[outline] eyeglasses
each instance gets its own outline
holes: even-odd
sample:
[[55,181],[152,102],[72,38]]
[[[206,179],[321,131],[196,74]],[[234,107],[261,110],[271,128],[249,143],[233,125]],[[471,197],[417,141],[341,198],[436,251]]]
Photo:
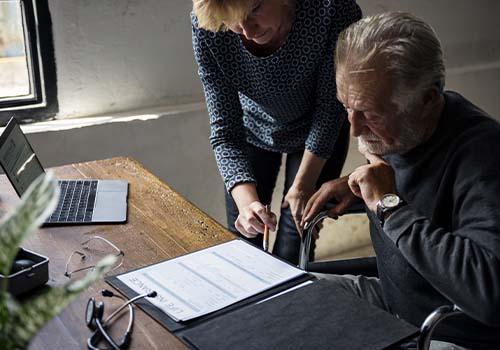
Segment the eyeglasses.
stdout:
[[[80,263],[86,262],[91,255],[97,255],[98,252],[103,253],[107,253],[112,254],[118,258],[116,266],[109,270],[108,273],[113,271],[117,269],[122,266],[124,259],[124,252],[111,242],[103,237],[98,236],[94,236],[82,242],[81,243],[82,249],[88,252],[86,254],[81,251],[77,250],[73,251],[69,257],[66,263],[64,275],[69,278],[75,273],[95,268],[95,264],[77,268],[70,270],[70,266],[71,262],[75,260],[74,257],[79,256]],[[103,248],[103,244],[101,244],[101,248],[97,245],[100,243],[105,243]],[[95,252],[92,254],[90,253]]]

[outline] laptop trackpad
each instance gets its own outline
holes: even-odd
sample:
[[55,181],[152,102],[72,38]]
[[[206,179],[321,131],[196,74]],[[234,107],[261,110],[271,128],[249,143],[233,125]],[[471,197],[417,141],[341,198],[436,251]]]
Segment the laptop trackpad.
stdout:
[[120,191],[127,192],[128,190],[128,183],[127,181],[119,180],[99,180],[98,184],[98,188],[97,190],[98,192],[107,191],[113,191],[111,192]]
[[127,219],[127,192],[109,191],[98,191],[96,195],[96,199],[94,211],[92,218],[92,222],[125,222]]

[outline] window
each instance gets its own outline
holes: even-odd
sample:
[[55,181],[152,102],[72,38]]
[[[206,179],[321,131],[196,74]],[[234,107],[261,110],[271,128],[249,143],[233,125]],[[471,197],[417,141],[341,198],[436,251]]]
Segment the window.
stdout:
[[32,121],[46,119],[55,115],[57,111],[57,96],[51,22],[48,4],[48,0],[0,0],[0,125],[4,125],[13,115],[19,120]]

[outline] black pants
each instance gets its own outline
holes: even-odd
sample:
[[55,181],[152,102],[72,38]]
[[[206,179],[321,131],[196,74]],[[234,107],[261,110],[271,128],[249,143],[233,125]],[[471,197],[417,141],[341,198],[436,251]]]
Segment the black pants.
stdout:
[[[248,156],[252,167],[253,173],[257,181],[257,193],[262,204],[270,204],[281,164],[282,154],[268,151],[249,145],[248,146]],[[299,250],[300,246],[300,238],[298,233],[289,208],[281,209],[276,239],[273,250],[274,254],[289,261],[294,264],[298,263]],[[332,157],[325,164],[316,185],[317,189],[323,183],[332,179],[338,178],[344,164],[348,149],[349,143],[349,134],[350,124],[345,120],[336,143]],[[284,197],[293,183],[301,162],[303,151],[286,155],[285,183],[283,197]],[[228,225],[228,229],[239,236],[241,236],[235,226],[235,222],[238,216],[238,209],[232,197],[226,191],[226,212]],[[258,235],[257,237],[247,240],[261,248],[262,246],[262,235]]]

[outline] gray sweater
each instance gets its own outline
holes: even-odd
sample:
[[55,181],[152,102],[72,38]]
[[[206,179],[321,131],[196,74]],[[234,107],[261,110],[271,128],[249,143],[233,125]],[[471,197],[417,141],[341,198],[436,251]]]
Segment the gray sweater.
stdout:
[[446,105],[437,129],[430,139],[405,155],[392,155],[385,157],[395,170],[397,191],[410,204],[393,213],[386,222],[382,231],[376,220],[372,220],[372,238],[378,259],[378,267],[385,298],[392,312],[418,326],[432,310],[441,305],[448,304],[457,304],[468,316],[447,320],[437,330],[438,338],[476,349],[500,349],[500,265],[500,125],[471,103],[457,93],[445,92]]

